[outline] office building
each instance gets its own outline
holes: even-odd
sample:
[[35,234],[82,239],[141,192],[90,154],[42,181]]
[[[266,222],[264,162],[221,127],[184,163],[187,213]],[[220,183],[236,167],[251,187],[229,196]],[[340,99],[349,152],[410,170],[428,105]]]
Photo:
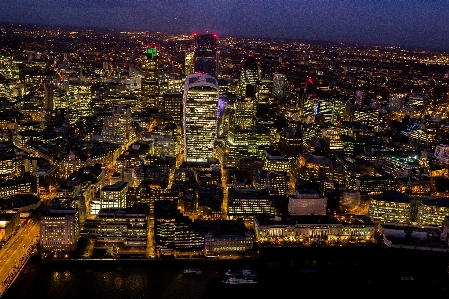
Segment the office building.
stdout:
[[171,116],[175,122],[181,122],[182,118],[183,106],[183,97],[182,93],[178,92],[164,92],[163,94],[163,98],[162,113],[164,117],[169,116]]
[[285,157],[282,153],[276,150],[265,150],[263,155],[262,158],[264,164],[263,168],[264,170],[280,172],[287,172],[287,174],[290,170],[290,163]]
[[327,204],[328,198],[319,194],[316,190],[296,190],[294,196],[289,196],[288,203],[288,212],[292,215],[326,215]]
[[20,225],[20,213],[18,212],[15,212],[11,213],[0,213],[0,245],[7,241],[19,227]]
[[285,94],[287,86],[287,80],[284,74],[275,73],[273,79],[273,83],[272,96],[276,98],[277,99],[283,99],[285,96]]
[[302,215],[298,216],[288,215],[277,216],[261,215],[255,215],[254,228],[256,240],[261,244],[309,244],[319,242],[343,243],[348,241],[361,243],[374,241],[375,225],[368,217],[361,215],[345,215],[338,218],[330,216],[320,215]]
[[100,209],[111,208],[119,208],[123,209],[126,208],[126,196],[128,188],[128,182],[119,181],[114,184],[105,186],[100,190],[100,197],[92,200],[91,210],[91,214],[97,215]]
[[141,82],[142,96],[142,106],[157,107],[158,103],[159,91],[159,55],[157,47],[148,47],[145,52],[142,56],[142,78]]
[[233,219],[242,218],[245,220],[252,221],[255,214],[263,214],[274,215],[274,202],[266,191],[257,189],[246,189],[230,188],[228,198],[228,215],[229,219]]
[[244,64],[240,74],[239,87],[239,95],[244,98],[257,98],[257,90],[259,70],[258,66],[251,52],[247,58]]
[[194,73],[205,73],[216,77],[218,67],[217,52],[217,34],[206,34],[202,35],[194,34],[195,41],[194,52]]
[[98,214],[98,218],[92,226],[90,234],[95,240],[95,248],[107,249],[114,253],[119,255],[130,254],[139,254],[144,255],[147,247],[148,235],[148,221],[149,209],[147,205],[143,204],[138,204],[128,208],[111,208],[101,209]]
[[193,74],[188,76],[187,75],[183,98],[184,115],[183,116],[184,152],[184,161],[193,162],[206,162],[207,158],[213,156],[214,146],[217,130],[218,87],[218,83],[216,78],[208,74]]
[[382,223],[409,223],[411,216],[411,203],[409,197],[402,193],[395,191],[386,191],[382,193],[371,197],[369,205],[369,217],[374,221]]
[[194,66],[195,62],[194,57],[195,52],[191,50],[187,50],[185,53],[185,60],[184,71],[184,75],[187,76],[194,73]]
[[221,254],[233,255],[241,253],[249,252],[253,249],[254,239],[254,234],[246,228],[243,219],[237,219],[235,220],[222,220],[206,221],[196,220],[193,224],[195,229],[204,239],[204,246],[203,253],[207,256]]
[[427,225],[434,226],[443,227],[443,222],[445,217],[449,215],[449,198],[434,198],[432,199],[426,199],[422,201],[418,206],[417,222],[422,225]]
[[62,250],[68,252],[76,249],[80,232],[78,207],[79,203],[75,200],[71,199],[56,198],[52,200],[49,211],[41,216],[40,221],[40,246],[41,250],[48,251]]

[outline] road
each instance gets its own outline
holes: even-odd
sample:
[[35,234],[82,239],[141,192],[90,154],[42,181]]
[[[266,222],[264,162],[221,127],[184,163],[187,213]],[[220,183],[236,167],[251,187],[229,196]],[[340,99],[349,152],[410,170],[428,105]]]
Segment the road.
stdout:
[[5,292],[27,260],[34,250],[38,241],[40,228],[39,213],[36,211],[30,215],[30,221],[28,225],[25,220],[21,225],[21,226],[15,233],[6,243],[4,247],[0,251],[0,296]]

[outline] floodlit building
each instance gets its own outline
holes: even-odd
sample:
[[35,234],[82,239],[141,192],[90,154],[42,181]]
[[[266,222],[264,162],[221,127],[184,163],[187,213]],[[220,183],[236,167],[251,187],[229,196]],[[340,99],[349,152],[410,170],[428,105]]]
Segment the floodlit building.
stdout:
[[445,164],[449,164],[449,145],[441,144],[439,145],[437,145],[435,149],[434,156],[441,162]]
[[119,181],[114,184],[105,186],[100,190],[100,197],[92,199],[91,208],[91,215],[97,215],[101,209],[112,208],[119,208],[123,209],[126,208],[126,196],[128,188],[128,183],[123,181]]
[[289,196],[288,203],[288,212],[292,215],[326,215],[327,201],[327,197],[320,195],[317,191],[313,190],[296,190],[294,196]]
[[339,218],[321,215],[302,215],[298,216],[288,215],[277,216],[259,215],[255,215],[254,228],[256,240],[261,243],[284,244],[308,244],[316,242],[370,242],[374,241],[375,225],[368,217],[361,215],[346,215]]
[[40,249],[47,251],[51,251],[60,250],[69,252],[76,249],[80,232],[78,208],[77,200],[56,198],[52,202],[49,212],[42,215],[40,221]]
[[12,213],[0,213],[0,244],[4,243],[5,242],[12,236],[14,232],[20,225],[20,213],[16,212]]
[[230,254],[250,252],[252,251],[254,242],[254,234],[246,228],[242,219],[238,219],[234,220],[222,220],[206,221],[196,220],[194,223],[194,227],[204,238],[204,247],[203,251],[205,255],[226,254]]

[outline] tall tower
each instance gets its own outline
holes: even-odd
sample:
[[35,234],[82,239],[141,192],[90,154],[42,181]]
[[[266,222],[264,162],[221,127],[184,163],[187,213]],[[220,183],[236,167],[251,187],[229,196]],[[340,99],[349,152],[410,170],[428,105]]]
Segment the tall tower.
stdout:
[[258,66],[251,52],[247,58],[241,71],[240,75],[239,90],[239,94],[244,97],[256,97],[257,91],[258,78],[259,70]]
[[185,86],[183,97],[183,108],[184,106],[183,121],[184,149],[184,161],[191,161],[206,162],[208,157],[213,157],[214,144],[216,136],[217,126],[218,94],[218,83],[216,78],[209,74],[199,73],[187,76]]
[[275,73],[273,79],[273,85],[272,96],[280,100],[284,98],[285,96],[285,92],[287,84],[287,80],[284,74]]
[[216,76],[217,72],[217,34],[208,34],[202,35],[194,34],[195,39],[194,56],[194,73],[206,73],[211,75]]
[[190,50],[187,50],[185,53],[185,63],[184,72],[185,76],[189,75],[194,73],[194,51]]
[[156,47],[148,47],[142,57],[142,77],[141,84],[142,94],[144,106],[157,107],[157,103],[159,95],[159,57],[158,52]]

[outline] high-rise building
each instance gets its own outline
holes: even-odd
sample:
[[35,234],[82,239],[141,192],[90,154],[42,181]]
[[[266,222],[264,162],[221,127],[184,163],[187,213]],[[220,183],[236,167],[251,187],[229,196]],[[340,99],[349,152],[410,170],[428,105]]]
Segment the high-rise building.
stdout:
[[216,76],[217,70],[217,34],[208,34],[202,35],[194,34],[195,39],[194,58],[194,73],[206,73],[211,75]]
[[282,99],[285,97],[285,93],[287,85],[287,80],[284,74],[275,73],[273,79],[273,88],[272,93],[273,97],[277,98],[278,99]]
[[180,122],[182,118],[182,93],[178,92],[164,92],[163,95],[163,110],[162,112],[164,116],[172,116],[174,121],[178,122],[179,121]]
[[255,121],[256,117],[256,103],[255,98],[245,97],[247,98],[241,98],[237,100],[234,104],[234,112],[235,110],[234,119],[234,125],[239,126],[244,129],[254,126]]
[[190,50],[187,50],[185,53],[185,61],[184,72],[185,76],[189,75],[194,73],[194,51]]
[[126,195],[128,188],[128,182],[119,181],[112,185],[107,185],[103,187],[100,191],[100,197],[98,200],[97,198],[92,201],[91,208],[91,215],[97,215],[101,209],[110,208],[117,208],[122,209],[126,208]]
[[206,162],[208,157],[212,157],[217,128],[218,89],[218,83],[216,78],[208,74],[193,74],[188,76],[187,75],[183,98],[183,105],[184,109],[183,118],[184,150],[184,161],[191,161]]
[[239,94],[247,99],[248,97],[252,98],[256,97],[257,93],[257,89],[259,69],[257,64],[251,52],[247,58],[242,69],[240,74],[239,89]]
[[159,58],[158,51],[156,47],[148,47],[142,57],[142,78],[141,82],[142,96],[143,104],[152,107],[157,107],[157,102],[159,94]]

